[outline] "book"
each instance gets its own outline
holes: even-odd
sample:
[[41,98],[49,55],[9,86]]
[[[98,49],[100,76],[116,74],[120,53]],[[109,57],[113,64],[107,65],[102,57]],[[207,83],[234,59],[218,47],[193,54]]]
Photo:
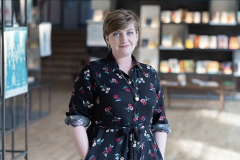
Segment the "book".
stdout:
[[195,69],[194,70],[195,64],[194,60],[184,60],[185,73],[194,73]]
[[187,38],[185,42],[185,46],[187,49],[191,49],[194,48],[194,41],[193,40],[188,38],[188,40]]
[[160,72],[164,73],[168,73],[169,72],[168,61],[167,60],[164,60],[160,61],[160,69],[159,67]]
[[206,66],[204,66],[204,62],[202,61],[197,61],[196,64],[196,73],[199,74],[205,74],[206,72]]
[[209,48],[212,49],[216,49],[217,47],[217,37],[215,36],[209,36]]
[[226,11],[222,11],[220,14],[220,23],[226,23],[224,24],[228,23],[228,12]]
[[231,11],[228,11],[227,14],[227,23],[236,23],[236,21],[235,12]]
[[195,36],[194,44],[194,48],[199,48],[200,36],[198,35]]
[[162,11],[161,14],[161,21],[164,23],[170,23],[172,19],[172,12],[168,10],[164,10],[166,11]]
[[180,73],[194,73],[194,72],[195,68],[194,70],[195,64],[194,60],[180,60],[179,63]]
[[173,46],[175,47],[179,47],[179,48],[183,47],[182,39],[178,36],[176,35],[174,36],[173,37]]
[[180,74],[181,73],[185,73],[185,63],[184,65],[185,61],[184,60],[180,60],[179,63]]
[[167,23],[165,22],[166,18],[166,11],[162,11],[161,14],[161,22],[163,23]]
[[164,34],[162,37],[162,41],[161,42],[162,44],[161,45],[165,47],[171,47],[172,45],[173,40],[173,36],[169,34]]
[[212,20],[211,18],[212,23],[219,23],[220,21],[220,12],[218,11],[214,12],[212,14]]
[[171,73],[179,73],[179,66],[178,59],[168,59],[168,65],[170,74]]
[[227,49],[228,47],[228,37],[225,35],[218,35],[217,40],[218,38],[218,48],[221,49]]
[[193,23],[193,12],[186,12],[185,17],[185,23]]
[[196,64],[196,73],[201,74],[206,74],[207,72],[209,60],[205,60],[201,61],[197,61]]
[[175,12],[175,23],[181,23],[182,22],[182,18],[183,10],[181,9],[177,10]]
[[223,72],[225,74],[232,74],[232,62],[230,62],[226,61],[225,63],[224,61],[224,65]]
[[193,12],[193,22],[196,23],[200,23],[201,21],[201,13],[199,12]]
[[232,36],[233,37],[229,37],[229,49],[238,49],[239,48],[238,37]]
[[207,73],[211,74],[215,74],[219,73],[219,62],[215,61],[209,61],[208,64]]
[[175,18],[176,14],[175,16],[176,11],[174,11],[176,10],[172,11],[172,22],[176,23],[175,22]]
[[208,49],[209,47],[209,36],[205,35],[201,35],[199,39],[199,48],[202,49]]
[[208,69],[208,65],[210,61],[208,60],[204,60],[203,62],[202,60],[202,65],[205,70],[206,71],[202,70],[204,71],[203,74],[206,74]]
[[203,11],[202,14],[202,23],[209,23],[209,12],[205,11]]

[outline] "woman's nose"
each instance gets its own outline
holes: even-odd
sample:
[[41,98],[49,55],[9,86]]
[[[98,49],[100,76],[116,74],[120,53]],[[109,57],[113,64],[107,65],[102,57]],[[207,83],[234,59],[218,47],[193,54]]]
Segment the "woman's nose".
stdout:
[[121,39],[121,43],[126,43],[127,41],[127,36],[123,34],[122,33],[121,37],[120,41]]

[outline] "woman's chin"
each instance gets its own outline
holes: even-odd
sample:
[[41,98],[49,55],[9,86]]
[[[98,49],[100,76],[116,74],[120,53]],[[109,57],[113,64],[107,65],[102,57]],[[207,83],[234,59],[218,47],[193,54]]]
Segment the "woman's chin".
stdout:
[[127,55],[132,54],[133,50],[129,48],[122,48],[118,50],[119,55],[120,54]]

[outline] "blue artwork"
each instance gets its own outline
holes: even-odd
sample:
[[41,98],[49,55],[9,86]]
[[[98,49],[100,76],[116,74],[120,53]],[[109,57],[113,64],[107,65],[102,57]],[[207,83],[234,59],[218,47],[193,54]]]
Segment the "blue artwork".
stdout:
[[27,32],[27,28],[25,27],[19,27],[17,28],[5,28],[4,37],[4,44],[5,64],[5,86],[6,84],[5,91],[5,98],[9,98],[20,94],[26,93],[28,90],[27,74],[26,59],[26,48]]

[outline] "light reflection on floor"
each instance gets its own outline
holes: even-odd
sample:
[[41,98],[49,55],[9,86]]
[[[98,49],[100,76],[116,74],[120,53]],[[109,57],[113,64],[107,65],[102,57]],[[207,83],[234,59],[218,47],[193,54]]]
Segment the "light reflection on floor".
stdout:
[[[231,151],[231,150],[217,147],[202,143],[202,142],[184,139],[179,140],[175,139],[173,143],[175,144],[170,143],[167,144],[170,145],[174,148],[176,147],[179,150],[171,151],[171,155],[166,152],[165,160],[173,160],[182,159],[187,160],[185,159],[192,160],[240,160],[240,152]],[[173,140],[172,138],[171,142]],[[173,144],[174,146],[174,147],[172,146]]]
[[166,110],[167,116],[171,127],[172,133],[168,135],[167,145],[166,150],[165,156],[165,160],[240,160],[240,101],[226,101],[224,111],[219,112],[218,105],[213,105],[211,102],[207,105],[203,104],[201,105],[201,101],[197,102],[191,101],[193,103],[187,103],[183,101],[178,101],[176,100],[171,102],[172,105],[171,108]]

